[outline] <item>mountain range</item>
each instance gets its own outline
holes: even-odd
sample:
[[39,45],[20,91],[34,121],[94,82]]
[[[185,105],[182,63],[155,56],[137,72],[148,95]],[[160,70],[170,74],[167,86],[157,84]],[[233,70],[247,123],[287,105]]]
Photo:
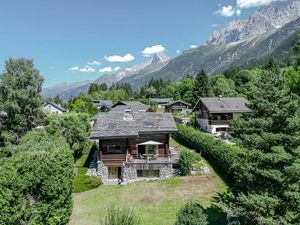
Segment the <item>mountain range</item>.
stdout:
[[200,69],[204,69],[209,75],[220,73],[232,68],[243,67],[248,67],[256,65],[262,65],[267,58],[271,56],[275,58],[288,60],[293,55],[291,50],[298,37],[297,33],[300,27],[300,0],[288,0],[286,1],[277,1],[273,2],[267,6],[262,7],[258,10],[246,20],[233,20],[225,27],[212,33],[205,45],[185,51],[179,56],[173,59],[169,59],[164,53],[157,54],[150,60],[126,70],[120,70],[113,74],[107,74],[102,76],[94,81],[84,81],[81,86],[79,83],[61,85],[51,88],[44,89],[43,93],[44,97],[53,97],[58,94],[63,100],[67,100],[72,96],[77,96],[81,92],[87,92],[89,85],[93,82],[100,84],[104,82],[109,85],[113,82],[129,83],[136,89],[152,78],[156,79],[161,78],[173,81],[178,81],[187,75],[195,75]]

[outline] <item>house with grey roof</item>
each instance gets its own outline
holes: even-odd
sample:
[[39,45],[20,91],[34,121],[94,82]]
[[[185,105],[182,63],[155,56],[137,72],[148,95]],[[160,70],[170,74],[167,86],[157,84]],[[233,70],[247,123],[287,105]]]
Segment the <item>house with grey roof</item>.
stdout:
[[65,109],[59,105],[53,102],[50,102],[46,104],[43,107],[43,111],[46,113],[52,113],[61,114],[67,111],[65,110],[67,109]]
[[172,100],[173,99],[167,98],[150,98],[150,101],[153,102],[158,105],[159,108],[164,108],[165,105],[170,103]]
[[112,108],[114,108],[118,106],[125,106],[123,105],[130,106],[135,106],[144,105],[144,104],[138,101],[119,101],[113,105]]
[[242,113],[249,113],[253,111],[249,107],[249,102],[245,98],[239,97],[224,97],[220,96],[218,97],[208,97],[200,98],[192,111],[196,113],[197,124],[199,128],[205,131],[213,134],[224,133],[229,133],[229,124],[230,120],[240,117]]
[[172,114],[166,113],[152,113],[142,112],[136,113],[132,111],[117,112],[111,111],[104,113],[98,113],[93,119],[94,123],[91,132],[90,138],[97,142],[100,150],[98,163],[97,174],[103,181],[119,179],[126,183],[134,181],[138,179],[148,177],[167,178],[173,175],[173,165],[177,164],[177,155],[169,149],[169,143],[170,135],[178,131],[174,120]]
[[96,107],[98,108],[99,112],[106,112],[110,110],[112,108],[113,104],[111,100],[92,100],[92,104]]
[[[178,112],[182,112],[190,109],[191,108],[191,104],[188,103],[180,100],[176,100],[178,101],[171,102],[165,105],[165,112],[175,113]],[[191,110],[190,111],[191,113]]]

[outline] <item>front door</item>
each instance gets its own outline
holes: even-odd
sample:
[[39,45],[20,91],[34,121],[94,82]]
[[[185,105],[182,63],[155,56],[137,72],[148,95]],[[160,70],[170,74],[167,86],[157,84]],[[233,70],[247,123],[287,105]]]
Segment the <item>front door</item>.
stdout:
[[119,167],[113,166],[109,166],[108,169],[108,179],[118,179],[119,177],[121,168]]
[[141,155],[146,154],[146,146],[144,145],[138,145],[138,155]]

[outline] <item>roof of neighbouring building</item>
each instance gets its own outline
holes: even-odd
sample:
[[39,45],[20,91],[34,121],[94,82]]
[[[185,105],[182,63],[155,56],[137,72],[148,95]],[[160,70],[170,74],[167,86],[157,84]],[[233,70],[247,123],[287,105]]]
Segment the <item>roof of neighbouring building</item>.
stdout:
[[116,103],[111,107],[113,108],[120,105],[134,106],[139,105],[144,105],[144,104],[138,101],[120,101]]
[[140,134],[155,133],[173,133],[177,131],[177,127],[172,114],[168,113],[152,113],[142,112],[138,113],[122,112],[113,112],[112,111],[105,113],[99,113],[93,118],[95,122],[91,132],[90,138],[94,139],[124,137],[136,137]]
[[97,107],[101,107],[105,106],[109,108],[110,108],[114,105],[113,104],[111,100],[92,100],[93,105]]
[[147,105],[130,105],[132,106],[128,105],[118,105],[111,109],[112,112],[125,112],[127,110],[132,110],[134,112],[139,112],[143,111],[145,112],[151,109],[151,106]]
[[190,106],[192,105],[188,103],[180,100],[176,100],[178,101],[174,101],[167,104],[164,106],[169,106],[173,105],[177,103],[181,103],[188,106]]
[[149,100],[158,104],[164,104],[168,103],[172,101],[172,99],[168,98],[152,98]]
[[63,112],[66,112],[66,109],[65,109],[59,105],[53,102],[47,102],[49,103],[45,104],[45,106],[50,105],[51,105],[57,109]]
[[252,112],[252,110],[248,107],[249,103],[245,98],[239,97],[204,97],[206,98],[201,98],[198,100],[202,102],[202,103],[207,109],[210,113],[214,113],[239,112]]

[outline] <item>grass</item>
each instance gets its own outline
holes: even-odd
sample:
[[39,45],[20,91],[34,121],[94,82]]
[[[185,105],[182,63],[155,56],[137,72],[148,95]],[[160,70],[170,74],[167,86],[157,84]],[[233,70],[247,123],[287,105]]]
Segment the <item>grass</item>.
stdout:
[[[206,209],[209,219],[211,225],[226,225],[226,217],[219,209],[214,206],[213,202],[218,193],[222,193],[226,191],[227,187],[221,178],[215,174],[211,175],[207,175],[184,177],[175,177],[167,180],[157,181],[149,181],[139,182],[125,186],[101,186],[96,189],[73,195],[74,205],[73,211],[69,225],[97,225],[101,214],[107,210],[110,205],[115,205],[121,207],[128,207],[134,210],[141,219],[142,225],[173,225],[176,219],[176,214],[185,203],[190,200],[198,200]],[[178,146],[179,144],[172,140],[170,146]]]

